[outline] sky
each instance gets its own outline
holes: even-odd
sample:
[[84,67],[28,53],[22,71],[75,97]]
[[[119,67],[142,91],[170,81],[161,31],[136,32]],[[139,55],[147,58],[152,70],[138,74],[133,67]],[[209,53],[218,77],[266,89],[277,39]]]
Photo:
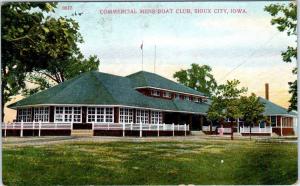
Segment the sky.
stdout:
[[[83,3],[75,2],[67,2],[59,3],[52,17],[67,17],[75,19],[79,24],[84,43],[78,45],[85,56],[97,55],[101,62],[99,71],[123,76],[142,70],[154,72],[160,75],[173,80],[173,75],[176,71],[189,68],[192,63],[211,65],[213,74],[219,85],[227,81],[225,80],[239,79],[242,86],[248,87],[248,91],[264,97],[264,83],[270,83],[270,100],[285,107],[289,105],[288,83],[296,78],[291,72],[297,63],[286,63],[282,61],[281,53],[289,46],[294,46],[296,39],[278,31],[270,22],[272,17],[264,11],[264,7],[273,3],[287,4],[287,2],[260,2],[130,2],[87,2]],[[136,14],[102,14],[106,10],[136,10]],[[169,14],[140,14],[141,10],[169,11]],[[15,114],[11,109],[5,109],[9,112],[5,121],[11,121]],[[233,13],[232,9],[241,9],[244,13]],[[143,42],[143,66],[142,63],[142,52],[140,47]],[[195,13],[194,9],[202,10],[202,13]],[[21,99],[18,95],[12,102]],[[193,13],[181,13],[188,10]],[[74,16],[74,12],[83,14]],[[155,56],[155,45],[156,47],[156,59]]]

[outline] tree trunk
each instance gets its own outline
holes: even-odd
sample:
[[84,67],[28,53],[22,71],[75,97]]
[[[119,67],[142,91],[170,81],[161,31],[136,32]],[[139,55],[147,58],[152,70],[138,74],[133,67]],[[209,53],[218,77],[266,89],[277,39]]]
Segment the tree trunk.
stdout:
[[5,107],[3,92],[4,92],[2,88],[1,90],[1,95],[2,93],[1,102],[1,114],[2,118],[1,116],[1,122],[5,121],[4,120],[4,115],[5,117],[4,110],[4,105]]
[[231,140],[233,140],[233,121],[231,121]]
[[250,139],[251,141],[252,129],[251,131],[252,125],[251,123],[250,126]]

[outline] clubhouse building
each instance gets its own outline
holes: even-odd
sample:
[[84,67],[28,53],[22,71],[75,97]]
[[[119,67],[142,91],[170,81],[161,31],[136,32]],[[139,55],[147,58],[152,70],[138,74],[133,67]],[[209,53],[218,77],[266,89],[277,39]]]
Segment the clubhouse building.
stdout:
[[[92,131],[92,135],[137,135],[142,136],[155,135],[188,135],[191,130],[202,130],[210,124],[206,118],[206,113],[209,107],[209,99],[202,93],[153,73],[141,71],[124,77],[100,72],[88,72],[41,92],[35,94],[10,105],[8,107],[17,110],[16,122],[3,126],[4,135],[70,135],[75,132],[84,130],[88,131]],[[277,132],[279,135],[290,134],[289,129],[282,128],[293,128],[296,116],[294,113],[290,113],[285,109],[261,97],[261,101],[265,103],[266,109],[264,114],[270,118],[273,128],[281,127],[281,131]],[[241,132],[239,125],[237,132]]]

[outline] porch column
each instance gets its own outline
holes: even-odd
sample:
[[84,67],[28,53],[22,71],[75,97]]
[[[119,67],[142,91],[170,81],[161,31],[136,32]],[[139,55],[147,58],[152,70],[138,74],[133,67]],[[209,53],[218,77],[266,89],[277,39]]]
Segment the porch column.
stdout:
[[202,130],[204,120],[203,122],[204,119],[204,116],[200,115],[199,114],[200,124],[200,130]]
[[83,106],[82,109],[82,123],[86,123],[87,119],[87,107]]
[[133,109],[133,123],[136,123],[136,109]]
[[34,120],[34,108],[32,106],[31,111],[31,120],[29,121],[33,122]]
[[50,106],[49,109],[50,110],[49,113],[49,122],[54,122],[54,106]]
[[189,123],[187,124],[192,125],[192,119],[193,115],[191,114],[189,114],[188,121]]
[[282,125],[283,121],[281,116],[280,120],[280,124],[281,132],[281,136],[283,136]]
[[119,107],[114,107],[114,123],[119,123]]

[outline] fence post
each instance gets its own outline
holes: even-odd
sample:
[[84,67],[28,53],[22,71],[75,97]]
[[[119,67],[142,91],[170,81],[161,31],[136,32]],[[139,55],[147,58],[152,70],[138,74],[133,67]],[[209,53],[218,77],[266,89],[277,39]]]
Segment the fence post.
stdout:
[[21,120],[21,124],[20,137],[23,137],[23,120]]
[[3,121],[4,125],[4,137],[6,137],[6,134],[7,126]]
[[173,132],[173,136],[175,136],[175,131],[174,133],[175,127],[174,123],[172,123]]
[[186,124],[184,124],[184,125],[185,137],[186,135]]
[[34,131],[35,133],[35,121],[33,119],[32,128],[32,135],[35,136]]
[[131,122],[131,127],[130,125],[131,132],[133,129],[133,122]]
[[159,122],[157,125],[157,132],[159,138]]
[[142,123],[140,121],[140,137],[142,137]]
[[39,134],[38,134],[40,138],[41,134],[41,121],[39,121]]
[[125,123],[123,121],[123,137],[125,137]]

